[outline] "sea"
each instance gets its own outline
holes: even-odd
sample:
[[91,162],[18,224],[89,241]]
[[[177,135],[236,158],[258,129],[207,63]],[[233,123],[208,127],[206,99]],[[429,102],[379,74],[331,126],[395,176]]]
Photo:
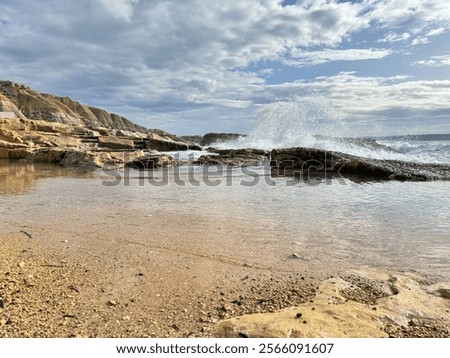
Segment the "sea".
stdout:
[[[74,221],[89,217],[86,223],[107,220],[112,211],[122,213],[117,228],[136,216],[144,227],[155,217],[190,217],[185,227],[171,227],[169,219],[165,232],[185,230],[187,238],[191,229],[208,241],[208,251],[212,246],[216,254],[231,258],[246,255],[253,264],[268,265],[273,269],[293,269],[292,257],[299,257],[303,264],[338,270],[347,268],[370,267],[413,272],[439,280],[450,280],[450,181],[433,181],[417,182],[388,180],[384,181],[320,180],[307,181],[289,177],[272,177],[268,165],[221,170],[192,166],[143,171],[129,169],[117,171],[89,171],[35,164],[3,161],[0,165],[0,233],[18,231],[22,227],[30,227],[39,232],[47,230],[46,222],[64,221],[65,230],[77,233],[71,226]],[[450,134],[418,134],[392,135],[375,131],[365,136],[352,136],[348,126],[330,119],[326,110],[287,105],[274,107],[261,114],[254,129],[234,142],[216,144],[222,148],[252,148],[309,147],[342,152],[364,157],[430,163],[450,164]],[[204,152],[179,152],[180,158],[197,157]],[[134,240],[145,244],[146,235],[132,234]],[[209,225],[196,224],[195,217],[208,219]],[[197,242],[196,250],[201,252],[202,246]],[[222,229],[222,235],[214,234]]]

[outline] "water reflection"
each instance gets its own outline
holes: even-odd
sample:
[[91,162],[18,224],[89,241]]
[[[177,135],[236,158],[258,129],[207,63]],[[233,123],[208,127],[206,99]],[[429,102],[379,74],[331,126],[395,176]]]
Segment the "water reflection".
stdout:
[[16,161],[0,160],[0,195],[16,194],[25,194],[34,191],[38,182],[42,179],[56,177],[73,177],[93,178],[97,176],[97,173],[89,169],[83,168],[68,168],[57,165]]

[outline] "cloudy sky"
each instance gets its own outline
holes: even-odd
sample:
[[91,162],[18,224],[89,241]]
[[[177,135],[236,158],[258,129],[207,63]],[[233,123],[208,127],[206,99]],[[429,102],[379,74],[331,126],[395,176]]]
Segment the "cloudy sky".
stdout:
[[375,126],[394,132],[423,133],[450,132],[450,0],[220,0],[66,0],[0,0],[0,79],[7,79],[26,84],[37,90],[73,98],[87,104],[104,108],[150,128],[160,128],[176,134],[192,134],[213,131],[249,132],[263,109],[280,102],[321,103],[361,133],[370,133]]

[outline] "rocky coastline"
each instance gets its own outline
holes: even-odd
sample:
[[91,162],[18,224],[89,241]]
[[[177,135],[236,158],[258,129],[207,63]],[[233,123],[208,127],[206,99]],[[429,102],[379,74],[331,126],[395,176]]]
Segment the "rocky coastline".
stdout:
[[[382,160],[359,157],[342,153],[309,148],[275,148],[270,152],[255,148],[233,149],[214,149],[215,144],[235,141],[246,136],[235,133],[208,133],[203,136],[178,137],[172,134],[156,129],[147,129],[133,123],[127,119],[100,109],[81,104],[67,97],[60,97],[36,92],[26,86],[7,81],[0,81],[0,159],[4,159],[56,164],[69,167],[115,168],[128,167],[144,170],[170,166],[189,165],[242,166],[257,166],[270,161],[273,175],[294,175],[309,179],[317,177],[331,177],[338,178],[342,176],[359,180],[407,180],[414,181],[437,180],[450,180],[450,166],[441,164],[412,163],[395,160]],[[159,152],[182,151],[188,150],[205,150],[209,153],[194,160],[177,160],[172,156]],[[366,147],[384,147],[372,140],[347,139],[352,143],[357,142]]]

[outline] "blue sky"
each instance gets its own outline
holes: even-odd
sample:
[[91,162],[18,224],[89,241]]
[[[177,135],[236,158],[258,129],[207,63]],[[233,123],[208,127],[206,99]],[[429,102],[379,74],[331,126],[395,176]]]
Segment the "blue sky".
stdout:
[[372,134],[374,126],[388,133],[423,133],[450,132],[450,2],[446,0],[362,0],[358,1],[314,0],[285,1],[269,0],[212,1],[208,0],[89,0],[69,1],[53,0],[34,2],[26,0],[0,0],[0,78],[21,82],[40,91],[73,98],[87,104],[103,108],[126,117],[149,128],[160,128],[176,134],[194,134],[214,131],[249,132],[258,120],[258,113],[281,102],[324,103],[330,114],[344,120],[358,134]]

